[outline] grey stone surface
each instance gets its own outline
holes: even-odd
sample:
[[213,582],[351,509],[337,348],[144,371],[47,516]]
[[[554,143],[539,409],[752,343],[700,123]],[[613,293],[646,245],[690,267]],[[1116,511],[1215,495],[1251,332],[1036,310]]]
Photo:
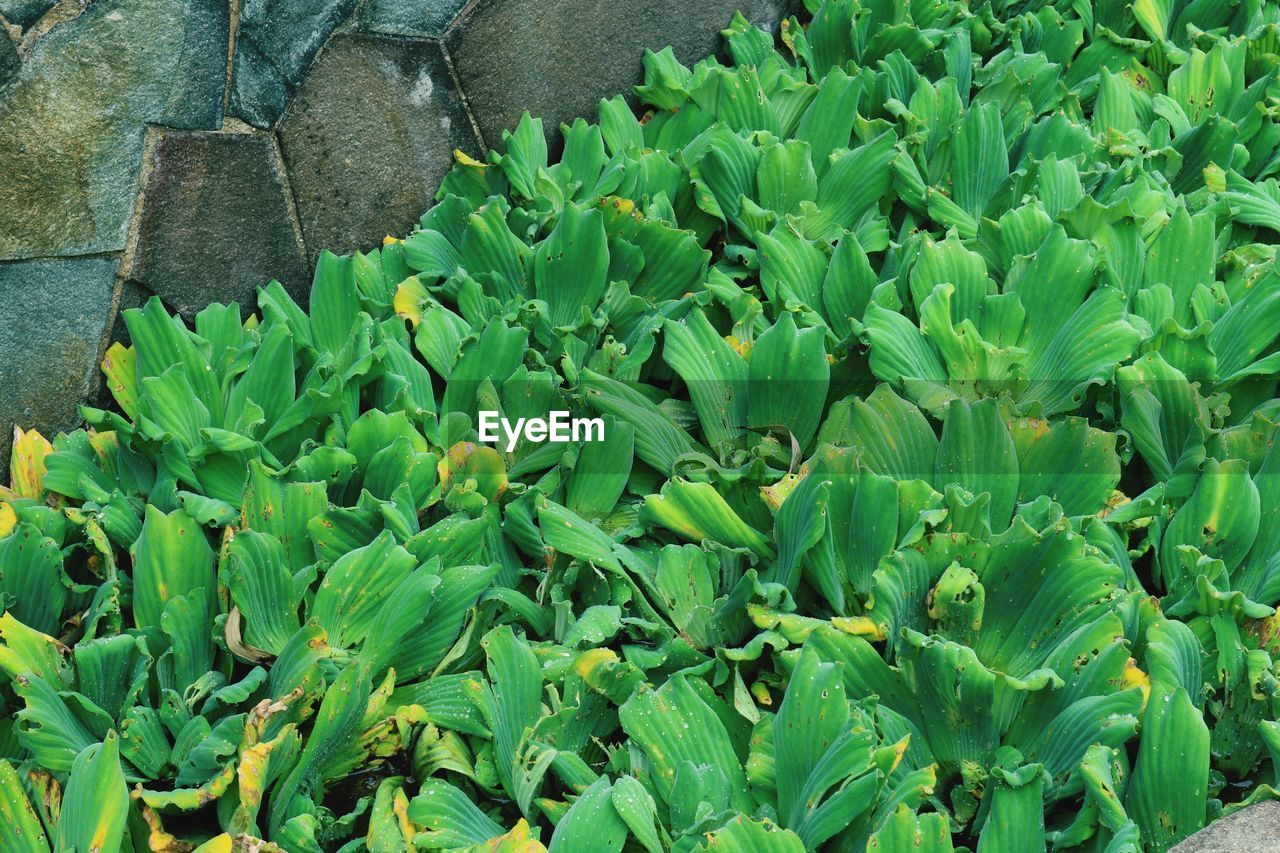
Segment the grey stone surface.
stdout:
[[[220,118],[228,21],[225,6],[218,12],[218,0],[98,0],[76,19],[59,24],[37,42],[16,76],[0,93],[0,259],[116,251],[123,247],[136,190],[145,125],[153,121],[181,127],[214,126]],[[215,59],[221,49],[221,66]]]
[[480,0],[453,28],[447,39],[449,52],[483,137],[490,146],[499,144],[502,130],[514,127],[524,110],[543,118],[549,141],[558,146],[560,124],[579,116],[595,119],[600,99],[631,91],[631,86],[642,81],[643,48],[660,49],[670,43],[680,61],[688,65],[722,47],[720,34],[738,9],[752,22],[774,31],[788,3],[782,0],[630,0]]
[[9,23],[17,25],[25,29],[38,20],[46,12],[55,5],[56,0],[0,0],[0,13]]
[[284,110],[297,84],[301,81],[314,57],[334,29],[348,17],[356,4],[356,0],[241,0],[229,110],[254,126],[265,128],[273,126]]
[[306,263],[298,243],[286,200],[286,189],[269,139],[263,134],[165,131],[154,147],[139,223],[139,237],[133,265],[127,275],[189,318],[210,302],[238,302],[246,311],[256,303],[256,288],[276,277],[296,296],[305,295],[308,279]]
[[1246,808],[1211,824],[1173,847],[1169,853],[1273,853],[1280,850],[1280,802],[1265,801]]
[[113,302],[117,257],[24,261],[0,264],[0,292],[10,309],[0,327],[0,480],[6,483],[13,427],[36,428],[50,440],[58,431],[72,429],[80,423],[78,405],[97,384],[99,347]]
[[359,25],[362,30],[385,33],[427,37],[439,37],[444,33],[466,4],[467,0],[366,0],[359,12]]
[[166,94],[161,110],[147,120],[167,127],[183,129],[215,129],[221,126],[227,69],[227,57],[230,22],[230,10],[228,0],[168,0],[166,12],[176,8],[183,26],[181,33],[181,45],[171,59],[175,62],[169,72]]
[[404,234],[430,204],[440,181],[451,165],[454,147],[476,154],[474,135],[438,44],[397,40],[365,35],[336,35],[320,55],[281,124],[281,142],[311,261],[324,247],[341,253],[378,245],[385,234]]
[[[406,233],[430,204],[457,147],[477,157],[482,148],[458,85],[465,89],[491,143],[527,109],[544,117],[553,148],[558,147],[558,123],[578,115],[595,116],[598,100],[625,91],[641,78],[642,49],[671,43],[687,63],[721,47],[720,32],[740,5],[750,20],[773,27],[788,0],[394,0],[72,0],[0,0],[0,84],[0,479],[7,466],[9,439],[14,421],[52,432],[75,425],[79,400],[101,401],[96,360],[100,339],[128,340],[127,328],[110,307],[116,282],[120,308],[136,307],[154,293],[189,318],[211,301],[236,300],[249,308],[257,286],[274,277],[304,298],[319,250],[349,251],[377,246],[383,235]],[[270,137],[223,127],[223,93],[229,96],[228,112],[262,128],[275,128],[287,177]],[[115,268],[134,234],[126,270]],[[298,247],[293,208],[307,245]],[[20,54],[16,33],[27,28]],[[229,49],[234,77],[226,80]]]
[[0,87],[19,71],[21,62],[15,45],[8,32],[0,27]]

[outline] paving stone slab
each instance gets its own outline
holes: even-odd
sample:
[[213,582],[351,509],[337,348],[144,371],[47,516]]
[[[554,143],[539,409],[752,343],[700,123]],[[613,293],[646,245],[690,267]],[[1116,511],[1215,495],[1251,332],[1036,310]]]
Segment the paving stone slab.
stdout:
[[151,122],[180,127],[214,127],[220,122],[222,89],[225,78],[228,22],[226,4],[217,0],[98,0],[78,17],[58,25],[38,41],[15,77],[0,93],[0,259],[108,252],[122,249],[135,199],[145,126]]
[[440,181],[451,166],[455,147],[476,155],[478,145],[438,43],[411,41],[356,34],[336,35],[317,59],[280,126],[281,142],[311,261],[325,247],[339,253],[366,249],[378,245],[385,234],[404,234],[430,205]]
[[9,23],[17,25],[25,29],[37,21],[51,8],[55,5],[56,0],[0,0],[0,13]]
[[148,121],[167,127],[182,129],[216,129],[222,125],[223,101],[226,87],[230,10],[228,0],[168,0],[165,12],[177,16],[184,25],[180,47],[169,58],[174,64],[170,72],[165,100],[161,111]]
[[118,261],[116,257],[0,262],[0,290],[9,309],[0,328],[0,482],[7,483],[13,427],[36,428],[50,440],[57,432],[74,428],[80,423],[78,407],[97,384],[99,347],[112,306]]
[[356,4],[356,0],[241,0],[229,111],[250,124],[262,128],[274,126],[317,53],[337,26],[348,18]]
[[595,119],[600,99],[631,91],[631,86],[642,81],[643,48],[658,50],[671,43],[677,57],[687,65],[721,48],[721,33],[738,9],[752,22],[774,32],[788,4],[783,0],[658,0],[480,0],[452,29],[447,39],[449,52],[483,137],[490,146],[500,143],[502,130],[514,127],[524,110],[542,118],[551,145],[559,147],[559,125],[579,116]]
[[298,242],[286,199],[286,190],[270,140],[262,133],[164,132],[152,150],[150,171],[144,191],[138,243],[129,277],[190,319],[210,302],[238,302],[247,312],[255,305],[257,287],[277,278],[295,297],[304,299],[308,283],[306,262]]
[[1173,847],[1169,853],[1273,853],[1280,850],[1280,802],[1264,801],[1251,806],[1213,823]]
[[8,80],[18,72],[21,62],[16,46],[7,31],[0,27],[0,86],[4,85]]
[[432,37],[442,36],[466,4],[467,0],[366,0],[359,13],[359,25],[362,30],[411,36]]

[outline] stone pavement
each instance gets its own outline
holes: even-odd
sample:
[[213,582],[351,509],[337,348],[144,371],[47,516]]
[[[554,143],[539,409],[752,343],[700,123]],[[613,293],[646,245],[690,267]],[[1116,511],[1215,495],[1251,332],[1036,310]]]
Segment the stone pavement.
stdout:
[[1173,847],[1169,853],[1278,853],[1280,849],[1280,802],[1264,801],[1251,806],[1213,823]]
[[52,434],[77,425],[79,404],[97,399],[103,348],[126,332],[118,313],[155,295],[189,318],[210,302],[236,301],[249,311],[257,288],[274,278],[304,300],[314,260],[322,248],[348,252],[377,245],[384,234],[405,234],[429,205],[456,149],[480,157],[525,110],[543,116],[554,149],[560,122],[594,115],[600,98],[628,92],[641,78],[642,50],[670,45],[687,64],[719,48],[720,34],[738,8],[755,23],[776,29],[788,0],[321,0],[0,0],[0,481],[5,483],[14,424]]

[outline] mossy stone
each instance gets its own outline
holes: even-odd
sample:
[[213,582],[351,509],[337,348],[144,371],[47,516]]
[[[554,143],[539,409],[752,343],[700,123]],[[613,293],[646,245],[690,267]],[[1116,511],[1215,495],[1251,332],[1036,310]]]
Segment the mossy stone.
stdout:
[[216,127],[220,121],[222,88],[225,78],[228,11],[215,0],[99,0],[74,19],[58,25],[38,41],[14,78],[0,92],[0,191],[0,260],[122,250],[133,208],[146,125],[154,123],[174,127]]
[[0,292],[9,306],[15,307],[0,325],[0,482],[6,483],[13,427],[34,428],[51,440],[57,432],[75,428],[81,421],[78,409],[97,384],[99,350],[112,308],[118,258],[108,257],[9,262],[0,264]]
[[437,187],[451,166],[455,147],[478,157],[475,136],[439,44],[356,34],[335,35],[315,64],[280,125],[281,142],[311,261],[324,248],[340,253],[377,247],[386,234],[403,235],[431,205]]
[[308,280],[306,264],[287,205],[285,185],[269,140],[261,133],[165,132],[155,145],[143,197],[138,242],[131,277],[189,319],[211,302],[238,302],[245,311],[254,308],[257,288],[276,278],[304,302]]

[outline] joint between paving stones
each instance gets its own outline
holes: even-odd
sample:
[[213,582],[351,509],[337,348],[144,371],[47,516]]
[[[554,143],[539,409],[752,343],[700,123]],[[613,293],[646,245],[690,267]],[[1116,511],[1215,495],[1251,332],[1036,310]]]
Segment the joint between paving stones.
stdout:
[[444,37],[437,40],[445,64],[448,69],[459,97],[463,110],[472,129],[473,135],[482,153],[487,156],[489,150],[489,146],[482,133],[471,106],[469,98],[458,74]]
[[223,86],[222,107],[223,124],[227,120],[230,107],[230,101],[234,69],[234,62],[240,19],[240,12],[241,0],[229,0],[228,40],[225,77]]
[[[487,51],[497,60],[521,53],[515,30],[489,31],[504,15],[494,0],[447,0],[426,15],[390,0],[323,0],[321,8],[298,22],[269,13],[246,29],[244,0],[191,5],[196,17],[165,19],[162,34],[191,61],[168,71],[163,57],[115,73],[114,53],[99,50],[93,61],[108,63],[102,73],[56,78],[72,65],[63,56],[97,34],[102,22],[139,14],[132,6],[107,0],[43,0],[20,24],[0,17],[18,60],[0,86],[0,100],[32,96],[31,86],[52,72],[60,87],[58,106],[112,121],[121,144],[101,144],[76,165],[79,184],[68,180],[58,205],[85,208],[53,237],[33,228],[30,236],[10,235],[5,263],[95,260],[103,329],[80,327],[84,350],[101,352],[121,335],[120,312],[153,295],[190,317],[198,302],[245,301],[249,288],[276,276],[304,300],[312,266],[320,248],[371,249],[385,232],[402,235],[412,229],[453,162],[453,148],[484,158],[496,139],[511,98],[494,100],[489,70],[475,63]],[[200,254],[236,243],[240,217],[253,215],[273,230],[257,243],[259,263],[237,282],[205,274]],[[177,242],[164,207],[185,198],[223,213],[217,240],[199,249]],[[360,115],[359,97],[341,92],[343,77],[352,68],[365,75],[382,107],[374,117],[376,144],[367,150],[350,120]],[[246,167],[267,168],[268,183],[246,186],[243,208],[215,190],[223,178],[237,174],[236,158],[248,158]],[[515,82],[564,94],[566,109],[589,116],[593,108],[556,76]],[[255,144],[221,141],[216,152],[189,137],[204,133],[264,138]],[[601,19],[581,17],[583,31],[556,31],[569,42],[598,35]],[[89,132],[96,126],[88,118],[49,126],[59,133]],[[28,215],[53,222],[64,211],[39,206],[56,202],[34,200]],[[40,168],[57,163],[55,146],[33,147]],[[528,103],[535,114],[560,101],[557,93]],[[164,284],[183,269],[198,273],[175,290]],[[184,159],[197,149],[223,172],[206,174],[204,162]],[[631,38],[628,21],[617,19],[615,36]],[[272,47],[295,44],[295,62]],[[564,116],[544,115],[551,135]],[[149,4],[182,17],[186,7]],[[33,266],[30,275],[49,275]]]
[[275,166],[282,185],[284,202],[297,246],[304,259],[309,257],[305,233],[298,210],[297,201],[290,176],[286,156],[279,140],[278,129],[274,129],[267,134]]

